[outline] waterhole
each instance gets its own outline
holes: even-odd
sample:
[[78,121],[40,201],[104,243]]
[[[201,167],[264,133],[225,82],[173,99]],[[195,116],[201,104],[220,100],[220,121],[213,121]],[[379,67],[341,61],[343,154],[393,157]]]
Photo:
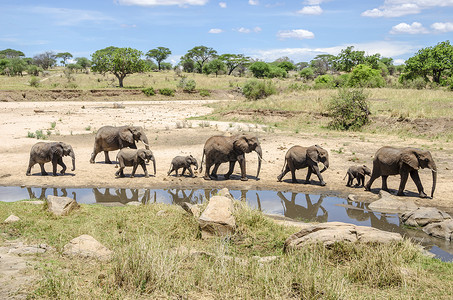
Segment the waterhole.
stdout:
[[[367,203],[353,201],[329,195],[320,195],[268,190],[229,190],[235,199],[246,201],[248,205],[265,213],[284,216],[296,220],[310,222],[331,222],[336,221],[377,228],[381,230],[399,233],[421,244],[429,251],[444,261],[453,261],[453,243],[440,239],[431,237],[420,230],[407,228],[401,224],[397,214],[389,214],[374,212],[369,209]],[[195,204],[202,203],[219,192],[217,189],[131,189],[109,188],[45,188],[23,187],[0,187],[0,201],[9,202],[35,198],[44,199],[47,195],[66,196],[73,198],[80,204],[123,205],[132,201],[138,201],[145,204],[158,203],[174,204],[179,205],[185,202]]]

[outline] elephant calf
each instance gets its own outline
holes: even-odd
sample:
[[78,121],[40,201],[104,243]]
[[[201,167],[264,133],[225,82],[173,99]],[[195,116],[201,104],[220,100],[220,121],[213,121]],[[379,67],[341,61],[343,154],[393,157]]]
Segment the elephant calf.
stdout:
[[133,168],[132,172],[130,177],[133,178],[137,169],[138,165],[141,165],[145,173],[145,177],[150,177],[146,168],[146,161],[153,160],[154,174],[155,176],[156,172],[156,165],[154,156],[151,150],[145,149],[137,149],[123,148],[118,152],[116,159],[118,161],[120,168],[115,174],[118,177],[124,177],[124,173],[123,171],[126,166],[132,166]]
[[184,175],[186,168],[189,172],[191,177],[194,177],[194,174],[192,170],[191,165],[194,165],[196,171],[198,168],[198,164],[196,159],[191,155],[187,156],[175,156],[171,162],[171,165],[167,175],[170,175],[174,170],[175,172],[177,177],[179,176],[178,173],[178,169],[183,168],[181,175]]
[[371,176],[371,170],[365,165],[361,165],[363,166],[350,166],[343,180],[348,176],[348,180],[347,185],[349,187],[353,185],[353,180],[357,178],[357,182],[358,186],[364,186],[365,175]]
[[41,174],[45,175],[49,174],[44,170],[44,163],[52,162],[53,168],[53,176],[57,176],[57,164],[62,166],[61,175],[65,174],[66,166],[61,158],[64,156],[71,156],[73,165],[72,170],[73,172],[75,169],[75,155],[71,145],[61,142],[39,142],[32,146],[30,153],[29,165],[26,172],[27,177],[31,175],[31,169],[37,162],[41,168]]

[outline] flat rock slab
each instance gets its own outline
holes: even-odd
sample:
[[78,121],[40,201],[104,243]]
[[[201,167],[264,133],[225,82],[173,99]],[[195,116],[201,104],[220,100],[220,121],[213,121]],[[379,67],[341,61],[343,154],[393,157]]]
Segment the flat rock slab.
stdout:
[[111,259],[113,252],[104,246],[91,236],[89,235],[82,235],[76,238],[75,238],[65,245],[63,249],[63,254],[69,256],[78,256],[84,258],[93,258],[101,260],[107,260]]
[[438,238],[442,238],[446,240],[453,241],[453,220],[449,219],[441,222],[433,223],[426,225],[423,229],[424,232],[430,235]]
[[21,220],[20,219],[20,218],[12,214],[13,215],[10,215],[6,220],[5,218],[4,223],[13,223]]
[[296,249],[303,247],[307,243],[312,243],[321,242],[328,247],[336,242],[349,242],[356,243],[354,242],[369,243],[388,243],[402,240],[401,234],[388,232],[370,227],[362,226],[339,222],[328,222],[310,226],[290,236],[285,242],[284,247],[284,251]]
[[452,219],[450,215],[434,207],[418,207],[418,208],[409,212],[404,213],[400,216],[400,220],[406,225],[413,226],[419,226],[423,227],[431,223],[441,222],[445,220],[450,220]]
[[233,205],[233,200],[227,197],[221,196],[214,196],[210,198],[208,205],[203,212],[198,220],[201,230],[203,239],[217,235],[222,235],[220,236],[231,234],[235,231],[236,224],[235,219],[233,215],[234,206]]
[[380,199],[373,202],[367,207],[372,210],[383,213],[402,213],[414,210],[419,207],[410,199],[400,200],[389,193],[382,190],[379,193]]
[[68,197],[62,197],[50,195],[48,195],[47,198],[48,207],[48,211],[52,212],[54,215],[59,216],[63,216],[68,215],[71,211],[80,207],[78,203],[73,199]]

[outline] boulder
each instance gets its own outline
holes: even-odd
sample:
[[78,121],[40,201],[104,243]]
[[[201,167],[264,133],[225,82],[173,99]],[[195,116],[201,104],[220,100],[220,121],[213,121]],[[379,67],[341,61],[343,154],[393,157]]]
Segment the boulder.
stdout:
[[217,194],[217,196],[222,196],[227,197],[233,200],[234,200],[234,198],[231,194],[227,188],[222,188]]
[[423,229],[424,232],[432,236],[439,238],[443,238],[450,241],[453,241],[453,221],[452,219],[448,219],[441,222],[433,223],[426,225]]
[[311,243],[322,242],[325,246],[329,246],[336,242],[350,242],[373,243],[386,243],[403,240],[402,239],[401,235],[397,233],[388,232],[370,227],[362,226],[339,222],[328,222],[326,223],[316,224],[306,228],[290,236],[285,242],[284,247],[284,251],[301,248],[307,243]]
[[381,190],[379,193],[380,199],[373,202],[367,207],[372,210],[383,213],[402,213],[413,210],[417,208],[417,206],[412,200],[406,199],[404,201],[398,199],[389,193],[385,191]]
[[187,212],[196,218],[199,218],[201,214],[201,204],[194,204],[196,205],[187,202],[183,202],[181,205],[182,208]]
[[112,251],[108,249],[91,236],[89,235],[82,235],[78,237],[73,239],[69,243],[64,246],[63,250],[63,254],[69,256],[77,256],[85,258],[93,258],[101,260],[107,260],[111,259],[112,255]]
[[202,234],[202,238],[210,237],[216,235],[225,235],[232,234],[234,231],[236,226],[235,219],[232,213],[234,209],[233,200],[227,197],[221,196],[214,196],[210,198],[208,205],[201,215],[198,220],[201,230]]
[[20,219],[20,218],[12,214],[13,215],[10,215],[6,220],[5,218],[4,223],[13,223],[21,220]]
[[419,226],[423,227],[431,223],[441,222],[442,221],[451,219],[450,215],[434,207],[418,207],[418,208],[409,212],[404,213],[400,215],[400,219],[405,225],[414,226]]
[[20,242],[11,247],[11,249],[7,253],[19,255],[36,254],[42,254],[48,251],[54,250],[56,250],[46,244],[32,245],[25,245],[21,242]]
[[78,203],[73,199],[68,197],[62,197],[50,195],[47,196],[48,211],[52,212],[55,215],[60,216],[64,216],[69,214],[72,210],[77,209],[80,207]]

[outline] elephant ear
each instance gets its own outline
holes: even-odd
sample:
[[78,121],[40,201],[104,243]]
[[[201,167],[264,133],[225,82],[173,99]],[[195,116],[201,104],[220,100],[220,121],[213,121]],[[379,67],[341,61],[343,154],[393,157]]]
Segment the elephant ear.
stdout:
[[240,151],[245,153],[249,153],[250,151],[247,140],[248,139],[244,136],[239,136],[234,140],[233,144],[235,149],[239,149]]
[[308,158],[314,162],[318,162],[319,160],[319,154],[318,150],[316,146],[312,146],[308,148],[307,149],[307,158]]
[[125,141],[129,143],[130,144],[134,144],[133,134],[132,133],[127,126],[126,128],[122,129],[119,133],[120,138]]
[[64,153],[64,151],[62,145],[59,143],[57,143],[51,146],[51,148],[52,158],[56,156],[57,157],[63,157]]
[[146,160],[146,155],[145,151],[138,151],[137,155],[144,161]]
[[360,167],[359,170],[358,174],[363,175],[361,176],[365,176],[365,171],[364,167]]
[[401,157],[402,162],[406,164],[412,168],[413,169],[418,170],[419,168],[419,164],[417,155],[413,152],[406,152],[402,154],[402,159]]

